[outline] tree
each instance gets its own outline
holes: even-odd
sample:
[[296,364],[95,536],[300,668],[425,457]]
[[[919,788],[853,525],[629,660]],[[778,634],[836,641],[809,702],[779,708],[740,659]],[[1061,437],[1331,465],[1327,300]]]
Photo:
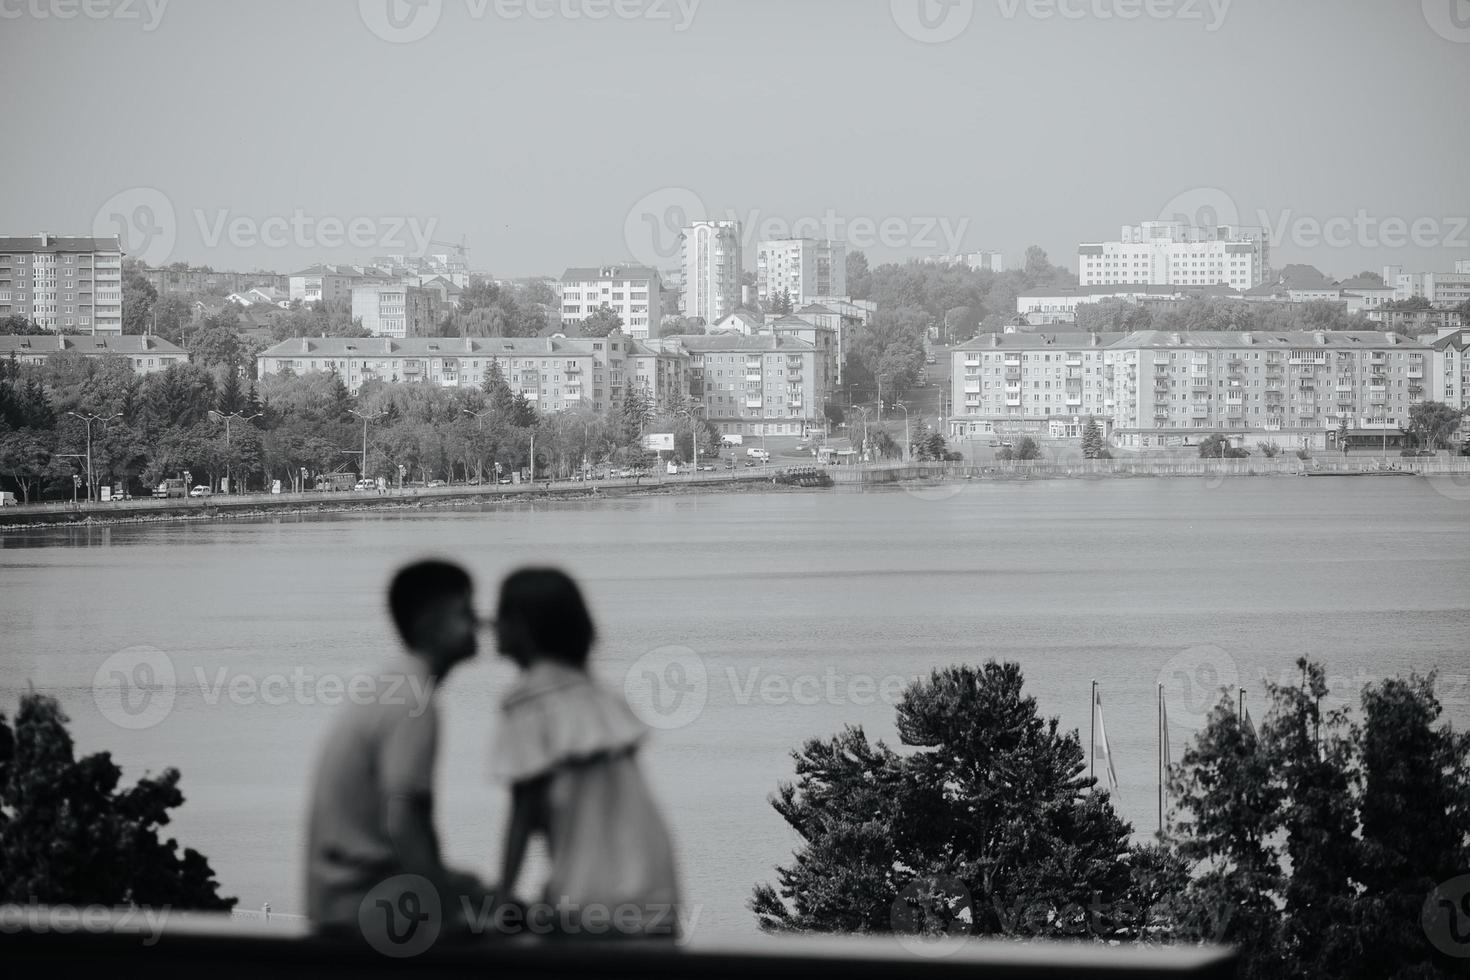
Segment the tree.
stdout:
[[1111,455],[1105,445],[1101,429],[1094,418],[1089,416],[1084,425],[1081,438],[1081,446],[1084,458],[1088,459],[1107,458]]
[[169,822],[168,811],[184,803],[178,770],[167,768],[159,779],[142,778],[135,787],[119,790],[121,771],[106,752],[76,760],[65,717],[54,698],[31,693],[22,695],[13,731],[0,713],[0,902],[82,905],[132,905],[191,910],[230,910],[236,899],[221,897],[206,857],[187,847],[180,857],[175,839],[159,839],[159,828]]
[[1040,448],[1034,438],[1027,436],[1019,440],[1014,448],[1014,459],[1022,461],[1028,461],[1040,459],[1042,455]]
[[0,433],[0,472],[9,477],[20,491],[23,503],[29,503],[33,495],[39,492],[41,482],[50,473],[53,459],[53,447],[50,433],[30,428],[22,428]]
[[1421,447],[1436,450],[1453,448],[1465,413],[1441,402],[1428,401],[1417,403],[1411,406],[1406,430]]
[[857,250],[847,251],[845,262],[845,277],[849,295],[855,300],[866,300],[870,298],[871,282],[868,261],[864,252]]
[[1249,451],[1239,447],[1235,447],[1224,434],[1213,434],[1201,440],[1198,445],[1198,454],[1201,459],[1223,459],[1244,458],[1249,456]]
[[981,935],[1128,937],[1136,919],[1118,912],[1134,891],[1130,827],[1116,816],[1107,794],[1092,788],[1077,732],[1062,732],[1057,718],[1043,719],[1033,698],[1023,696],[1020,666],[990,661],[982,667],[953,666],[908,685],[897,707],[899,738],[917,751],[901,756],[852,726],[828,740],[811,739],[795,753],[797,783],[780,785],[771,804],[802,840],[793,865],[777,868],[778,886],[758,885],[750,905],[761,927],[770,931],[889,932],[919,920],[926,929],[959,929]]
[[1437,885],[1463,874],[1470,865],[1465,828],[1470,825],[1470,735],[1438,723],[1443,710],[1434,692],[1435,678],[1431,675],[1387,680],[1366,686],[1362,699],[1364,723],[1361,739],[1362,794],[1359,809],[1362,854],[1361,883],[1365,894],[1358,901],[1359,930],[1357,977],[1434,976],[1433,965],[1445,974],[1464,967],[1428,945],[1422,919],[1426,899]]
[[1169,794],[1175,805],[1170,818],[1173,844],[1184,859],[1206,870],[1192,881],[1180,912],[1189,932],[1241,947],[1245,961],[1239,974],[1248,980],[1283,976],[1280,942],[1281,918],[1273,899],[1282,884],[1282,874],[1271,836],[1277,825],[1284,790],[1272,776],[1270,760],[1252,731],[1242,723],[1228,694],[1209,715],[1206,727],[1169,775]]
[[157,291],[144,275],[131,268],[123,277],[121,301],[122,311],[122,333],[135,335],[147,333],[151,329],[153,306],[158,298]]
[[0,319],[0,335],[40,335],[53,333],[52,331],[42,328],[28,318],[19,315],[11,314]]
[[793,305],[791,295],[789,290],[783,290],[777,295],[770,297],[770,312],[780,315],[790,315],[793,311]]
[[654,414],[648,390],[641,385],[633,384],[628,387],[619,412],[620,433],[619,438],[620,446],[640,445],[644,429],[652,422]]
[[1275,441],[1269,440],[1258,443],[1257,447],[1265,458],[1273,459],[1279,456],[1281,452],[1281,446]]
[[584,337],[604,337],[615,330],[619,330],[623,325],[623,320],[610,306],[604,304],[578,324],[579,333]]

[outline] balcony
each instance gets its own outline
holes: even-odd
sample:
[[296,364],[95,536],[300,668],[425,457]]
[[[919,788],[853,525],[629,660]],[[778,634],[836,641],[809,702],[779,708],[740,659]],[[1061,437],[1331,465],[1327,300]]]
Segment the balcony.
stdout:
[[764,404],[764,398],[747,396],[744,400],[744,406],[747,408],[762,408]]
[[963,389],[966,394],[978,394],[981,390],[981,384],[977,381],[975,382],[966,382]]
[[1066,367],[1076,367],[1080,368],[1083,364],[1082,354],[1074,353],[1067,353],[1064,363]]
[[1009,407],[1016,407],[1021,405],[1021,399],[1019,395],[1014,395],[1007,394],[1005,398],[1005,405]]
[[1067,393],[1065,400],[1066,407],[1080,407],[1083,400],[1080,394]]
[[1210,407],[1208,403],[1196,403],[1191,405],[1190,410],[1191,416],[1196,418],[1208,416],[1210,413]]
[[1006,369],[1004,376],[1007,381],[1020,381],[1023,373],[1018,369]]

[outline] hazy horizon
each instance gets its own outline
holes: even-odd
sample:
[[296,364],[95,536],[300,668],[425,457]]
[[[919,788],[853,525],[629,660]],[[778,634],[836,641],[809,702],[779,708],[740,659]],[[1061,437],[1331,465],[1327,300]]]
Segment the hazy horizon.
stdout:
[[1272,265],[1306,262],[1339,279],[1394,263],[1408,270],[1449,271],[1470,253],[1470,132],[1450,107],[1470,89],[1470,27],[1449,0],[1401,4],[1192,0],[850,0],[368,0],[300,5],[271,0],[233,6],[216,0],[93,0],[85,11],[66,0],[0,0],[0,46],[12,92],[0,234],[91,234],[122,214],[134,226],[130,251],[148,260],[287,272],[315,261],[350,262],[464,238],[472,267],[499,276],[558,275],[567,267],[631,260],[677,264],[667,225],[680,215],[742,218],[748,242],[806,219],[802,230],[844,239],[875,263],[954,251],[1001,250],[1010,267],[1032,243],[1075,272],[1077,243],[1117,238],[1119,226],[1177,212],[1273,228]]

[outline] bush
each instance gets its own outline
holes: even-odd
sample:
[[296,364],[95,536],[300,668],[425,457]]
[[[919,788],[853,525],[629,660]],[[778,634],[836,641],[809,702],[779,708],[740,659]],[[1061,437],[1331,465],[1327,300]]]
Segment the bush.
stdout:
[[1296,451],[1295,455],[1299,460],[1306,461],[1312,458],[1310,451],[1305,448],[1301,448]]

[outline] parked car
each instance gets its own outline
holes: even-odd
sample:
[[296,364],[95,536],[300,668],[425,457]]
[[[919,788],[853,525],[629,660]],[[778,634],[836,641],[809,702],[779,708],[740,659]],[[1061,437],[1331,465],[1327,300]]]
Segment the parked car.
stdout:
[[374,481],[365,479],[356,482],[353,489],[358,492],[370,492],[376,490],[376,485]]
[[427,487],[430,488],[442,487],[447,486],[447,481],[435,479],[437,480],[432,480],[427,483]]
[[203,497],[212,495],[211,489],[205,485],[195,485],[190,492],[190,497]]

